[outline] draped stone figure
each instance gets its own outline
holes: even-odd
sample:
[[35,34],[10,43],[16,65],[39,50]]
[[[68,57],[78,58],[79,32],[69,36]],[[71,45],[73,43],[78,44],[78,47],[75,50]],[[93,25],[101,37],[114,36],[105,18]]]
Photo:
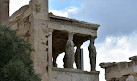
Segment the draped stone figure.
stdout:
[[77,47],[75,54],[75,60],[77,69],[82,69],[81,64],[81,57],[80,59],[81,55],[81,48],[80,48],[83,43],[80,43],[76,45]]
[[74,58],[74,48],[73,37],[73,33],[69,33],[68,36],[68,40],[66,44],[65,53],[65,55],[63,59],[64,63],[64,68],[73,68]]
[[54,50],[54,47],[53,49],[53,53],[52,51],[53,55],[52,53],[53,57],[53,66],[56,67],[57,67],[57,63],[56,62],[58,55]]
[[89,48],[88,46],[89,53],[90,63],[91,67],[91,71],[96,71],[96,56],[97,52],[96,54],[96,49],[94,45],[94,42],[95,38],[93,37],[89,37],[90,41]]

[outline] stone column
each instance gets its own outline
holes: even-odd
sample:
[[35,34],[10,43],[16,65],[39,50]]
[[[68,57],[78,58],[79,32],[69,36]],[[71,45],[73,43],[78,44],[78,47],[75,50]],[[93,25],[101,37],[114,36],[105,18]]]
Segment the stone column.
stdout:
[[[48,32],[48,50],[47,48],[48,52],[48,60],[47,58],[48,62],[48,69],[46,68],[48,72],[49,81],[51,81],[52,73],[53,64],[52,61],[52,39],[53,29],[49,29]],[[45,80],[44,79],[44,81],[45,81]]]
[[0,0],[0,23],[5,24],[9,23],[8,22],[9,14],[9,0]]
[[75,54],[75,60],[77,68],[78,69],[82,69],[81,64],[81,45],[84,43],[80,43],[76,45],[77,47]]
[[89,52],[90,63],[91,67],[91,71],[96,71],[96,49],[94,45],[94,43],[95,37],[89,37],[90,43],[88,48]]
[[66,44],[65,53],[64,60],[63,58],[64,64],[64,68],[73,68],[74,58],[74,49],[73,36],[75,34],[71,33],[68,33],[68,40]]

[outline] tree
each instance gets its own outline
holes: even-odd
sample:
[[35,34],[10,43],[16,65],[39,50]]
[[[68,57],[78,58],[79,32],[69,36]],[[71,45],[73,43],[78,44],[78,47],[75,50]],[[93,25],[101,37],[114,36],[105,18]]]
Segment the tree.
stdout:
[[38,75],[35,74],[33,67],[33,63],[30,57],[30,55],[33,50],[31,47],[31,44],[26,41],[18,35],[16,35],[16,32],[14,30],[10,29],[10,27],[4,25],[0,25],[0,81],[41,81]]

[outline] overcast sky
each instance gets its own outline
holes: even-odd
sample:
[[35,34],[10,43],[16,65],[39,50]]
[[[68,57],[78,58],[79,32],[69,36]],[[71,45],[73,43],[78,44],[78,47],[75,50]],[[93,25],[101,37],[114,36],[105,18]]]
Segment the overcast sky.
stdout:
[[[137,55],[137,10],[137,0],[49,0],[49,11],[50,11],[57,15],[73,18],[89,22],[99,24],[101,25],[98,31],[98,37],[96,40],[97,58],[97,69],[100,70],[101,70],[100,81],[104,81],[104,76],[102,69],[100,69],[98,64],[102,62],[110,62],[117,61],[115,62],[122,61],[128,61],[128,58],[131,56]],[[10,14],[11,14],[20,7],[25,4],[29,4],[29,0],[10,0],[11,5],[10,6]],[[85,56],[83,56],[87,59],[88,59],[88,53],[87,46],[89,43],[90,42],[86,42],[82,47],[83,47],[85,51],[84,52]],[[89,68],[88,60],[86,60],[85,61],[85,69],[88,70]]]

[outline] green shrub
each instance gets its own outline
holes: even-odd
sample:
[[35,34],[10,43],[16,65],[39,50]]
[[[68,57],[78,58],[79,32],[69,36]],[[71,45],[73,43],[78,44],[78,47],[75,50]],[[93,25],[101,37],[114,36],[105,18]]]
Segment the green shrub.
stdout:
[[4,25],[0,25],[0,81],[41,81],[38,75],[35,74],[32,64],[33,63],[30,57],[30,55],[32,51],[32,49],[30,43],[29,43],[22,38],[18,35],[16,35],[16,32],[14,30],[10,29],[10,27]]

